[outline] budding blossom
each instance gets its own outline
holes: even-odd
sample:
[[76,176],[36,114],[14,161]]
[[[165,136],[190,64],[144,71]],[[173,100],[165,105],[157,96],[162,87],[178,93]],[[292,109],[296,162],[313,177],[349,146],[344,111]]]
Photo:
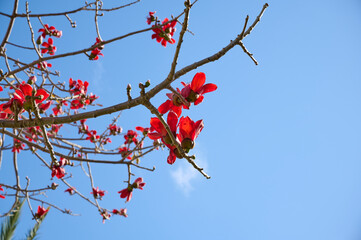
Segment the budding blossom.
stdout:
[[111,216],[112,215],[105,210],[104,210],[99,214],[103,217],[102,222],[104,225],[105,221],[105,220],[109,220]]
[[149,12],[149,16],[147,18],[147,24],[149,25],[154,21],[157,19],[154,17],[154,14],[157,12],[153,11],[155,12]]
[[45,23],[44,28],[39,29],[38,33],[39,32],[42,32],[41,37],[44,38],[47,36],[45,35],[53,36],[59,38],[62,36],[62,31],[58,31],[54,26],[49,27],[49,26],[50,25],[46,24]]
[[120,198],[126,198],[126,202],[129,202],[131,200],[132,196],[133,189],[138,189],[142,190],[146,183],[143,182],[143,178],[140,177],[136,179],[133,184],[130,185],[126,188],[117,192],[120,193]]
[[126,208],[124,209],[116,210],[118,209],[113,209],[112,213],[115,215],[120,215],[121,216],[128,217],[127,213],[127,209]]
[[123,143],[126,144],[131,143],[138,144],[138,138],[137,140],[138,135],[137,132],[136,132],[132,130],[128,130],[127,134],[124,137],[126,141]]
[[55,176],[59,179],[63,178],[65,175],[65,170],[62,166],[69,165],[69,160],[68,160],[64,158],[60,158],[60,162],[59,160],[56,164],[53,164],[52,168],[52,172],[51,174],[52,178]]
[[38,206],[38,208],[37,212],[34,217],[36,218],[34,219],[39,219],[45,216],[45,213],[46,215],[49,210],[51,208],[49,207],[46,209],[43,207]]
[[56,46],[53,46],[53,40],[54,39],[50,38],[49,37],[48,42],[43,42],[42,44],[43,48],[41,48],[41,53],[43,54],[48,53],[50,55],[54,55],[56,50]]
[[12,150],[12,152],[15,152],[20,153],[21,150],[24,150],[25,144],[23,143],[19,140],[14,138],[14,144]]
[[102,200],[102,198],[105,194],[106,191],[98,189],[100,188],[98,187],[96,188],[91,188],[94,190],[89,194],[91,194],[95,197],[94,198]]
[[[101,52],[101,50],[105,47],[103,46],[104,45],[100,46],[99,47],[92,50],[90,56],[89,55],[89,60],[97,60],[99,59],[99,55],[104,56]],[[96,38],[96,43],[92,45],[94,46],[102,42],[101,41],[99,38]]]
[[73,187],[67,189],[63,192],[67,192],[71,195],[73,195],[75,192]]
[[167,43],[173,44],[176,42],[175,39],[172,38],[176,30],[175,26],[177,22],[177,20],[174,20],[168,23],[166,25],[165,23],[169,21],[168,18],[165,18],[162,23],[163,24],[165,24],[164,26],[152,25],[153,29],[152,29],[154,33],[151,37],[153,39],[157,39],[155,40],[159,43],[160,42],[162,46],[166,47]]
[[38,69],[45,70],[48,68],[46,67],[52,67],[52,64],[48,63],[45,61],[38,63],[37,66]]

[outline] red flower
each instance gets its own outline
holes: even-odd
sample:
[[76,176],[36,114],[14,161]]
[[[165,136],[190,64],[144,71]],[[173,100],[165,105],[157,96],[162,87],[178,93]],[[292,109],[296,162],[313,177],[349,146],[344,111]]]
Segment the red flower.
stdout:
[[97,131],[95,130],[90,130],[92,131],[88,131],[87,134],[88,135],[86,139],[87,140],[91,140],[89,141],[93,143],[97,142],[100,137],[101,136],[97,135]]
[[143,182],[143,178],[139,177],[140,178],[137,178],[134,182],[132,186],[134,187],[132,188],[143,190],[143,187],[147,184]]
[[13,147],[12,152],[15,152],[20,153],[20,150],[24,150],[25,144],[23,143],[19,140],[14,138],[14,143]]
[[195,122],[192,120],[187,116],[188,117],[182,117],[179,122],[179,131],[178,138],[181,143],[182,148],[188,153],[190,149],[194,148],[194,141],[202,130],[204,126],[203,120],[198,120],[200,121]]
[[64,166],[70,163],[69,162],[67,159],[61,158],[60,157],[60,161],[59,161],[55,164],[53,164],[52,168],[52,172],[51,174],[52,178],[55,176],[59,179],[63,178],[65,175],[65,169],[62,167]]
[[126,188],[120,191],[117,192],[121,194],[120,197],[121,198],[126,198],[126,202],[129,202],[131,200],[132,196],[133,189],[138,189],[142,190],[146,183],[143,182],[143,178],[140,178],[140,177],[136,179],[133,184],[130,185]]
[[119,153],[121,153],[121,156],[124,158],[125,157],[130,160],[132,159],[130,151],[127,147],[120,147],[119,149]]
[[[5,196],[0,194],[0,198],[3,199],[5,199]],[[4,190],[0,184],[0,191],[4,191]],[[114,210],[113,209],[113,211],[114,211]]]
[[136,132],[132,130],[128,130],[127,134],[124,136],[125,140],[126,140],[124,144],[126,144],[134,142],[134,144],[138,144],[138,138],[137,140],[138,135],[137,132]]
[[86,95],[88,86],[89,86],[89,83],[86,81],[79,80],[79,79],[76,81],[71,78],[69,80],[69,86],[71,94],[76,95]]
[[45,28],[40,28],[38,32],[42,32],[42,35],[40,35],[44,38],[47,36],[45,35],[53,36],[59,38],[62,36],[62,31],[58,31],[54,26],[49,27],[49,25],[47,24],[44,25]]
[[74,187],[73,189],[72,187],[67,189],[63,192],[67,192],[71,195],[72,195],[76,192],[74,192]]
[[153,11],[155,12],[149,12],[149,17],[147,17],[147,24],[150,25],[154,20],[155,22],[155,19],[154,14],[157,12]]
[[40,113],[44,113],[45,111],[49,109],[49,108],[52,103],[52,101],[49,101],[45,103],[41,103],[39,106]]
[[99,187],[95,188],[92,189],[94,190],[90,193],[93,194],[94,198],[99,199],[101,200],[103,196],[104,196],[106,191],[102,190],[99,190]]
[[42,54],[49,53],[50,55],[54,55],[56,50],[56,48],[57,47],[53,46],[53,39],[49,38],[48,41],[49,42],[43,42],[42,45],[44,48],[41,48],[41,52]]
[[[167,132],[161,121],[158,118],[154,117],[156,118],[151,118],[150,123],[151,127],[150,129],[150,133],[148,133],[148,137],[153,140],[159,139],[161,138],[164,143],[167,144],[172,144],[170,137]],[[168,113],[167,122],[174,136],[176,136],[178,117],[178,116],[172,111]]]
[[[189,109],[189,104],[188,102],[184,103],[182,101],[176,94],[172,93],[167,93],[166,95],[168,96],[169,100],[168,100],[159,106],[158,111],[162,114],[164,114],[169,111],[173,111],[179,116],[181,115],[182,111],[182,107],[185,109]],[[177,90],[181,95],[181,93],[178,88]]]
[[[152,40],[153,39],[155,38],[158,43],[161,42],[162,46],[166,47],[168,41],[170,44],[174,44],[176,41],[172,38],[176,30],[175,26],[177,22],[178,21],[174,20],[162,26],[161,27],[156,25],[154,26],[153,24],[153,29],[152,29],[154,33],[152,36]],[[165,18],[162,23],[163,24],[169,21],[168,18]]]
[[126,198],[126,202],[129,202],[131,200],[132,196],[132,192],[133,188],[131,186],[127,186],[129,187],[119,191],[117,192],[120,193],[120,198]]
[[105,210],[104,210],[99,214],[103,217],[102,222],[104,225],[105,221],[105,220],[109,220],[111,216],[111,214],[110,214]]
[[49,207],[46,209],[42,207],[38,206],[38,209],[36,215],[35,213],[35,218],[38,219],[44,216],[45,216],[45,214],[49,211],[50,207]]
[[52,64],[45,62],[47,61],[42,61],[44,62],[41,62],[37,64],[37,68],[41,69],[42,70],[46,70],[48,66],[49,67],[52,67]]
[[118,126],[115,124],[110,124],[109,127],[110,135],[114,135],[115,136],[121,133],[122,132],[122,128]]
[[147,135],[150,129],[148,128],[144,128],[140,126],[137,126],[135,129],[142,132],[144,134],[142,135]]
[[104,56],[101,52],[101,50],[97,48],[96,48],[92,50],[90,56],[89,55],[89,60],[97,60],[99,59],[99,55]]
[[[30,84],[25,84],[25,82],[21,83],[18,88],[13,95],[9,102],[5,103],[3,106],[4,109],[9,108],[14,112],[15,112],[19,113],[23,108],[26,110],[32,110],[33,106],[33,104],[31,98],[33,95],[33,89]],[[42,102],[47,99],[50,95],[43,89],[38,89],[34,95],[35,99],[35,103],[38,104]]]
[[217,89],[217,85],[211,83],[207,84],[205,84],[206,77],[204,73],[202,72],[198,72],[194,77],[191,83],[192,84],[185,84],[183,81],[182,84],[184,85],[184,89],[182,91],[182,96],[186,96],[186,100],[190,102],[194,102],[195,106],[202,102],[204,98],[203,94],[214,91]]
[[127,213],[127,209],[126,208],[124,209],[119,209],[121,210],[113,209],[112,213],[116,215],[125,216],[123,217],[128,217]]

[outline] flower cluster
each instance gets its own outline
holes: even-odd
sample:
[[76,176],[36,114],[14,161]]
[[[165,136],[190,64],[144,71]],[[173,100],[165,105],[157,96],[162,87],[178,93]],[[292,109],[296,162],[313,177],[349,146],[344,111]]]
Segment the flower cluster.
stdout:
[[13,114],[16,118],[18,114],[25,110],[29,112],[33,112],[35,109],[35,105],[38,105],[37,106],[44,101],[49,97],[49,93],[45,90],[40,88],[40,89],[35,90],[31,85],[24,82],[23,83],[17,86],[18,87],[13,94],[13,95],[10,100],[6,103],[2,105],[2,111],[6,113],[8,118],[8,114]]
[[[182,90],[178,90],[178,94],[173,93],[167,95],[169,99],[158,107],[158,111],[162,114],[169,112],[167,118],[167,124],[172,135],[171,137],[160,119],[156,117],[150,119],[150,123],[151,127],[148,136],[151,140],[156,140],[160,139],[169,149],[170,152],[167,161],[169,164],[173,164],[176,160],[176,158],[181,158],[184,156],[179,151],[176,144],[179,144],[184,152],[187,153],[194,148],[195,140],[204,127],[203,119],[195,122],[189,117],[180,117],[182,112],[182,108],[188,109],[191,104],[197,105],[202,102],[204,98],[203,94],[216,90],[217,86],[214,84],[205,84],[205,73],[199,72],[194,77],[191,83],[189,84],[182,83],[184,87]],[[176,142],[171,141],[173,137]]]
[[15,152],[20,153],[21,150],[24,150],[25,144],[23,143],[19,140],[14,138],[14,144],[12,150],[12,152]]
[[52,168],[52,172],[51,174],[52,178],[55,176],[59,179],[63,178],[65,175],[65,169],[63,168],[65,165],[69,165],[69,160],[64,158],[60,158],[60,161],[53,163]]
[[149,12],[149,17],[147,17],[147,24],[149,24],[150,25],[153,21],[156,24],[152,25],[152,29],[154,33],[152,34],[151,38],[154,39],[163,46],[166,47],[167,43],[173,44],[176,42],[173,38],[173,36],[176,30],[175,25],[177,24],[177,20],[170,20],[166,17],[161,24],[157,17],[154,16],[155,12]]
[[[71,78],[69,80],[69,86],[70,92],[73,96],[75,98],[71,101],[71,105],[70,108],[75,110],[78,109],[82,108],[93,103],[93,102],[99,97],[91,93],[87,96],[87,91],[89,84],[87,81],[78,80],[76,81]],[[59,110],[62,107],[58,107]]]
[[[38,44],[42,46],[41,51],[42,54],[48,53],[50,55],[54,55],[56,50],[56,46],[53,45],[53,39],[49,37],[52,36],[59,38],[62,36],[62,31],[58,31],[54,26],[49,27],[48,23],[43,26],[45,27],[38,30],[40,31],[37,31],[42,33],[38,38],[36,42]],[[38,68],[40,68],[46,69],[47,64],[45,62],[44,66],[39,66],[38,64]],[[45,36],[49,36],[47,42],[43,42],[43,40],[47,37]]]
[[[90,56],[89,55],[89,60],[97,60],[99,59],[99,55],[104,56],[101,52],[101,51],[104,47],[105,46],[100,46],[92,50]],[[94,46],[98,44],[102,42],[101,41],[99,38],[96,38],[96,40],[95,44],[92,45]]]

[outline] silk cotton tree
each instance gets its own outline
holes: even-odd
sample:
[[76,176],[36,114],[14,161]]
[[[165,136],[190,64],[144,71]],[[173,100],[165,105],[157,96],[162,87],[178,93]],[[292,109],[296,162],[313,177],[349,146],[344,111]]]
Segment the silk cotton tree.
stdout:
[[[177,15],[160,18],[153,9],[144,14],[144,25],[140,29],[106,39],[102,38],[98,20],[109,12],[122,11],[137,4],[141,4],[139,0],[118,6],[106,7],[109,2],[99,0],[81,5],[76,9],[53,13],[32,13],[29,3],[15,0],[12,13],[0,12],[0,16],[10,21],[2,38],[0,49],[0,121],[1,145],[0,166],[2,161],[12,161],[12,169],[1,168],[1,171],[14,171],[15,181],[2,178],[0,182],[0,201],[9,201],[14,203],[0,216],[9,216],[15,211],[16,203],[24,198],[34,220],[38,221],[51,208],[65,214],[75,215],[71,210],[53,203],[51,198],[44,198],[44,193],[51,191],[62,191],[64,199],[76,194],[99,212],[103,221],[110,219],[113,215],[128,216],[126,206],[104,206],[100,203],[103,197],[111,193],[106,190],[107,186],[97,186],[91,170],[99,165],[114,166],[125,169],[127,173],[123,177],[124,182],[118,192],[113,193],[129,202],[134,197],[132,192],[146,189],[146,180],[140,175],[135,177],[134,168],[153,172],[156,167],[149,167],[146,161],[141,163],[140,159],[147,155],[154,156],[152,152],[164,150],[169,151],[169,155],[165,162],[171,165],[178,161],[186,161],[207,179],[211,178],[197,162],[196,156],[191,153],[197,138],[206,125],[202,119],[192,120],[191,115],[193,109],[206,100],[208,94],[215,94],[217,83],[206,82],[206,73],[201,71],[191,74],[190,72],[222,57],[234,47],[240,46],[256,65],[259,64],[243,44],[243,39],[248,36],[259,22],[269,4],[265,4],[252,24],[248,24],[249,16],[245,18],[244,24],[240,26],[241,32],[234,32],[235,38],[225,44],[219,51],[180,68],[177,65],[185,34],[193,34],[189,29],[189,19],[191,10],[197,6],[195,1],[184,1],[184,9],[180,9]],[[119,94],[124,94],[127,100],[106,107],[100,106],[101,96],[89,92],[93,82],[74,78],[70,75],[66,77],[60,76],[58,59],[66,59],[81,56],[88,59],[90,64],[95,61],[101,61],[107,57],[103,48],[111,48],[110,43],[122,45],[122,40],[140,34],[146,35],[171,56],[170,69],[165,72],[167,76],[164,80],[153,83],[148,82],[140,83],[136,88],[129,85]],[[77,50],[62,49],[60,54],[58,45],[62,40],[63,35],[73,33],[63,31],[61,26],[54,26],[50,23],[54,17],[61,17],[76,30],[76,17],[82,12],[86,13],[95,30],[92,36],[85,36],[92,39],[92,43]],[[131,129],[123,129],[118,123],[121,111],[130,111],[141,104],[154,116],[145,121],[149,124]],[[18,160],[24,157],[25,151],[30,153],[32,164],[42,165],[42,171],[49,175],[40,185],[30,184],[30,178],[20,175],[25,169],[19,169]],[[29,40],[27,45],[22,45],[13,37],[15,25],[21,21],[26,23],[23,35]],[[89,180],[89,186],[85,189],[77,188],[75,170],[80,168]],[[118,114],[103,126],[91,127],[88,123],[91,119],[110,114]],[[156,106],[151,102],[154,97],[160,95],[163,90],[167,92],[163,103]],[[26,55],[16,55],[14,49],[26,50]],[[6,151],[12,152],[12,159],[3,157]],[[183,89],[175,88],[171,85],[181,82]],[[25,7],[23,12],[19,10],[22,3]]]

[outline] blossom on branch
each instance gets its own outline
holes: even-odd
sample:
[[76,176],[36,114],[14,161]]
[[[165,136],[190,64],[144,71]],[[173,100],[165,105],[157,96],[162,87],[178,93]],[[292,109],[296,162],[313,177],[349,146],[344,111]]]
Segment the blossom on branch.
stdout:
[[21,150],[24,150],[25,144],[23,143],[19,140],[14,138],[14,144],[12,150],[12,152],[15,152],[20,153]]
[[75,192],[73,187],[67,189],[63,192],[67,192],[71,195],[73,195]]
[[50,28],[48,24],[46,24],[45,23],[44,28],[39,29],[38,33],[39,32],[42,32],[41,37],[44,38],[47,36],[45,35],[53,36],[59,38],[62,36],[62,31],[58,31],[54,26],[50,26]]
[[214,91],[217,89],[217,85],[210,83],[209,84],[205,84],[206,77],[204,73],[202,72],[198,72],[194,77],[191,83],[186,85],[183,81],[182,83],[184,87],[182,91],[182,95],[185,96],[186,100],[193,103],[197,105],[202,102],[204,98],[203,94]]
[[[154,33],[151,38],[154,39],[159,43],[160,42],[162,46],[166,47],[167,43],[173,44],[176,42],[175,39],[172,38],[176,30],[175,26],[177,22],[177,20],[169,21],[168,18],[165,18],[162,23],[163,24],[164,24],[163,26],[153,25],[153,29],[152,29]],[[165,24],[165,23],[168,22],[170,22],[169,23]]]
[[129,184],[128,187],[122,190],[118,191],[119,194],[120,192],[120,198],[126,198],[126,202],[129,202],[131,200],[132,196],[133,189],[138,189],[142,190],[146,183],[143,182],[143,178],[140,177],[136,179],[133,184]]
[[100,190],[98,186],[97,188],[91,188],[94,190],[89,194],[92,194],[93,195],[95,199],[99,199],[102,200],[102,198],[105,194],[106,191],[104,190]]
[[36,218],[34,219],[39,219],[43,217],[45,217],[45,216],[49,210],[50,208],[49,206],[46,210],[44,207],[38,206],[38,208],[37,212],[34,217]]
[[196,142],[194,142],[197,137],[202,130],[204,126],[203,120],[198,120],[200,121],[195,122],[187,116],[188,117],[182,117],[179,122],[179,133],[177,136],[180,142],[183,149],[187,154],[191,148],[192,150]]
[[149,25],[154,21],[157,19],[154,17],[154,14],[157,12],[153,11],[155,12],[149,12],[149,16],[147,18],[147,24]]
[[54,39],[50,38],[49,37],[48,42],[43,42],[42,45],[44,48],[41,48],[41,52],[42,54],[49,53],[49,55],[54,55],[56,50],[56,46],[53,46],[53,40]]
[[126,208],[124,209],[116,210],[118,209],[113,209],[112,213],[115,215],[120,215],[121,216],[128,217],[127,213],[127,209]]

